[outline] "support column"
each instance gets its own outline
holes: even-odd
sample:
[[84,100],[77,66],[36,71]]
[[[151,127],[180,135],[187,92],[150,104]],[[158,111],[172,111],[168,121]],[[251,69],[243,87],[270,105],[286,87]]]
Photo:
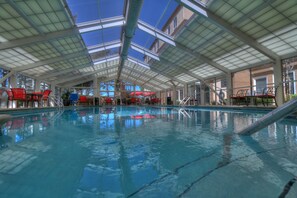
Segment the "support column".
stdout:
[[226,73],[227,88],[227,94],[226,92],[227,96],[227,105],[231,105],[231,99],[230,97],[233,93],[233,86],[232,77],[232,73],[228,73],[227,75]]
[[156,95],[157,99],[158,97],[161,105],[162,104],[161,100],[162,101],[161,95],[161,91],[159,91]]
[[[35,81],[35,90],[34,88],[35,92],[40,92],[40,87],[41,81],[37,79]],[[53,88],[50,89],[53,91]]]
[[[17,88],[17,79],[16,74],[12,74],[10,77],[10,83],[9,83],[11,88]],[[16,108],[17,106],[17,101],[11,101],[13,102],[9,104],[9,108]]]
[[168,104],[167,100],[168,94],[168,90],[165,90],[165,102],[167,106]]
[[276,95],[276,99],[278,106],[282,105],[284,102],[284,96],[283,79],[283,70],[282,66],[281,59],[277,59],[273,67],[274,75],[274,85],[277,89]]
[[177,99],[176,96],[176,86],[173,86],[172,90],[173,94],[172,92],[172,98],[173,104],[175,107]]
[[97,91],[98,89],[98,94],[97,92],[99,99],[101,96],[101,91],[100,93],[101,85],[101,81],[98,81],[98,85],[96,86],[98,86]]
[[184,84],[184,97],[188,97],[188,85],[186,84]]
[[[214,82],[214,87],[215,93],[211,95],[215,96],[214,97],[215,105],[218,105],[217,98],[217,93],[216,95],[217,91],[217,80],[215,77]],[[221,86],[220,85],[220,87],[221,87]],[[210,89],[210,91],[211,91],[211,90]],[[212,102],[212,101],[211,100],[211,102]]]
[[200,99],[201,105],[205,105],[205,86],[204,82],[200,81]]
[[250,67],[249,71],[250,83],[250,93],[252,96],[254,92],[253,91],[253,79],[252,74],[252,70]]
[[17,81],[16,74],[13,74],[10,78],[10,84],[12,88],[16,88],[17,86]]
[[94,78],[93,82],[94,96],[95,97],[99,97],[98,81],[98,78]]
[[[56,84],[55,83],[51,83],[51,92],[52,90],[51,95],[54,97],[56,97]],[[40,86],[39,85],[39,87],[40,87]],[[39,88],[39,90],[40,90],[40,89]]]
[[98,78],[97,77],[93,79],[93,95],[94,93],[93,101],[93,105],[96,105],[96,100],[100,101],[99,100],[99,96],[98,83]]
[[187,92],[189,97],[193,96],[192,95],[192,88],[191,84],[187,84]]

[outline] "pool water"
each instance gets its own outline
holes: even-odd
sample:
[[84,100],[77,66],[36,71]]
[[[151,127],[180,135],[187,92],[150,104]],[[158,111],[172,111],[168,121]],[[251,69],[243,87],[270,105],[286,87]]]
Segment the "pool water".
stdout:
[[[188,109],[183,110],[166,108],[136,107],[123,107],[101,108],[97,107],[71,110],[66,110],[62,113],[55,112],[33,113],[25,115],[15,115],[13,119],[2,126],[2,133],[0,137],[0,198],[58,198],[137,197],[205,197],[242,198],[261,197],[265,198],[278,197],[287,183],[297,175],[297,122],[293,119],[285,119],[273,124],[257,133],[251,136],[238,136],[234,132],[254,122],[263,116],[265,112]],[[294,184],[286,197],[292,198],[297,196],[297,184]]]

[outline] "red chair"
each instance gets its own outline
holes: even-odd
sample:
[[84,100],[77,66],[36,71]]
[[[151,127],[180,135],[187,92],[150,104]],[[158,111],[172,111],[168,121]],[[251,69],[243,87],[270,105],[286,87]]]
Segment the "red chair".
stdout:
[[23,88],[11,88],[12,93],[13,95],[13,99],[11,100],[16,101],[17,101],[16,107],[18,107],[18,101],[20,101],[26,104],[25,105],[26,107],[27,99],[26,94],[26,90]]
[[131,101],[130,99],[131,104],[140,104],[140,99],[138,98],[131,98]]
[[106,98],[105,99],[105,104],[110,104],[111,105],[113,101],[112,100],[112,99],[108,97]]
[[88,103],[88,99],[87,96],[79,96],[79,104],[82,103]]
[[34,102],[38,102],[38,105],[40,101],[43,94],[42,92],[34,92],[32,93],[27,93],[27,102],[28,102],[27,106],[29,106],[29,102],[33,103],[32,104],[33,107]]
[[43,101],[43,104],[48,101],[49,96],[52,91],[50,90],[46,90],[42,92],[33,92],[32,94],[28,94],[31,96],[28,98],[28,103],[30,100],[33,104],[33,102],[38,102],[38,107],[41,101]]
[[131,98],[130,102],[132,103],[130,104],[135,104],[136,102],[136,98]]
[[155,98],[151,99],[151,101],[152,104],[156,104],[160,103],[160,99],[158,98]]
[[49,89],[45,90],[44,91],[42,97],[43,104],[45,104],[45,102],[48,102],[49,96],[52,91],[53,90],[47,90]]
[[52,91],[53,90],[47,90],[49,89],[45,90],[44,90],[42,98],[42,100],[46,101],[44,100],[48,100],[49,96]]

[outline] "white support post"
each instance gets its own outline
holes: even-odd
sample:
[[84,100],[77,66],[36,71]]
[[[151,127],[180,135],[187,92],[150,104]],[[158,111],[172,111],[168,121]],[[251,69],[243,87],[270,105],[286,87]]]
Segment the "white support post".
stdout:
[[278,58],[273,66],[274,76],[274,85],[277,89],[276,96],[276,101],[278,105],[279,106],[283,104],[284,102],[284,96],[283,79],[283,71],[282,64],[280,58],[279,60]]
[[93,83],[94,93],[94,97],[99,97],[98,81],[98,78],[94,78]]
[[98,78],[96,78],[98,77],[94,78],[93,83],[94,94],[93,105],[96,105],[96,98],[97,98],[99,102],[100,103],[99,97],[100,99],[100,93],[98,87],[101,87],[99,86],[98,85],[99,81],[98,83]]
[[176,86],[173,86],[172,90],[173,94],[172,92],[172,99],[174,107],[176,104],[177,106],[176,101],[177,101],[176,94]]
[[[10,84],[11,88],[17,88],[17,79],[16,74],[14,74],[10,76]],[[9,108],[16,108],[17,106],[17,101],[13,101],[13,102],[9,104]]]
[[167,97],[168,99],[168,90],[165,90],[165,97],[166,105],[170,105],[168,103]]
[[213,95],[215,100],[213,101],[215,101],[215,105],[219,104],[217,102],[217,94],[216,96],[217,90],[217,80],[215,77],[214,82],[214,87],[215,93],[211,95]]
[[161,99],[162,101],[161,95],[161,91],[159,91],[157,95],[157,98],[159,98],[160,102],[161,105]]
[[188,84],[184,84],[184,97],[188,97]]
[[11,75],[10,80],[10,84],[12,88],[16,88],[17,86],[17,81],[16,74],[12,74],[14,75]]
[[205,105],[205,86],[204,82],[200,81],[200,99],[201,105]]
[[233,93],[233,88],[232,77],[232,73],[230,73],[226,75],[227,87],[227,105],[231,105],[231,99],[230,97]]
[[41,82],[39,79],[36,79],[35,82],[35,89],[33,89],[37,92],[41,91],[40,90],[40,86]]
[[51,83],[51,89],[52,93],[51,91],[51,96],[55,97],[56,93],[56,84],[55,83]]

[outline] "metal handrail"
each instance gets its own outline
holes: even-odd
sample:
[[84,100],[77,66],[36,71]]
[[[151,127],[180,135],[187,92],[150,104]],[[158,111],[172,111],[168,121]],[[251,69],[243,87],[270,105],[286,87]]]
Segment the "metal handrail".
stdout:
[[50,104],[51,100],[54,104],[54,105],[58,107],[58,113],[53,116],[51,120],[53,121],[55,120],[63,114],[64,110],[64,105],[61,98],[58,98],[54,96],[48,96],[48,101]]
[[180,101],[180,105],[184,105],[189,101],[190,97],[185,97]]

